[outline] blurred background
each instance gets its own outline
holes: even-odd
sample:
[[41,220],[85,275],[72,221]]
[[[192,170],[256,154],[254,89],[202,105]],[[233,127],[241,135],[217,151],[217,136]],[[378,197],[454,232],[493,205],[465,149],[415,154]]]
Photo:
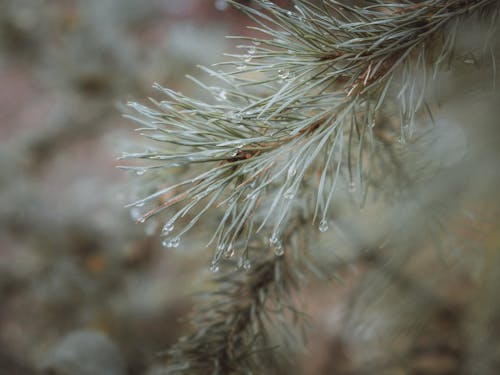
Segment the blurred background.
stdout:
[[136,125],[121,116],[121,107],[129,100],[140,100],[157,94],[151,87],[153,82],[189,93],[194,85],[185,79],[185,73],[198,74],[196,64],[207,65],[222,60],[222,53],[232,50],[224,36],[244,33],[247,22],[223,0],[36,0],[1,0],[0,9],[0,374],[29,374],[43,370],[72,374],[78,371],[62,368],[61,348],[99,345],[101,337],[84,336],[87,331],[103,333],[110,341],[102,343],[104,350],[116,350],[115,371],[106,372],[101,362],[94,374],[146,373],[154,367],[158,352],[176,340],[184,327],[180,319],[189,311],[190,295],[203,283],[203,274],[197,279],[191,271],[207,264],[209,255],[201,245],[201,252],[169,254],[160,245],[156,223],[135,224],[136,212],[124,208],[135,196],[137,179],[116,168],[116,158],[124,151],[137,150],[138,137],[133,131]]
[[[223,60],[222,52],[231,52],[236,47],[223,36],[247,34],[248,19],[230,8],[224,0],[0,0],[0,374],[161,374],[161,352],[190,329],[184,321],[190,311],[193,293],[205,289],[211,252],[204,247],[209,235],[203,227],[192,232],[176,250],[161,248],[158,223],[135,224],[139,212],[123,208],[137,197],[138,177],[117,169],[117,155],[140,148],[140,137],[132,131],[137,125],[122,117],[123,105],[130,100],[139,101],[159,95],[151,88],[153,81],[187,94],[199,94],[184,74],[198,75],[197,65],[209,65]],[[489,133],[477,133],[476,149],[490,150],[470,159],[486,167],[481,171],[476,164],[468,165],[467,172],[475,171],[460,201],[469,214],[450,224],[463,229],[459,242],[474,240],[473,250],[458,251],[443,264],[420,236],[407,238],[405,260],[380,272],[384,260],[349,247],[339,231],[330,234],[353,260],[341,273],[343,284],[311,282],[303,286],[301,297],[314,324],[310,332],[309,354],[300,357],[296,374],[376,373],[399,374],[462,374],[466,353],[473,370],[487,359],[488,367],[471,373],[485,374],[499,364],[499,332],[484,335],[492,327],[498,327],[498,303],[493,303],[499,272],[482,272],[498,269],[498,176],[497,120],[488,115]],[[498,88],[496,99],[471,104],[468,98],[459,97],[449,111],[459,120],[477,125],[478,117],[472,113],[487,113],[498,104]],[[340,223],[344,228],[381,226],[379,209],[363,225],[356,214]],[[486,75],[470,63],[469,46],[463,50],[467,78]],[[468,93],[467,86],[445,83],[448,93]],[[408,206],[384,216],[405,217]],[[477,260],[483,247],[490,252],[489,261]],[[440,199],[450,191],[447,185],[432,197]],[[323,239],[317,248],[327,250],[333,242]],[[418,247],[421,252],[409,262],[407,255]],[[418,231],[410,217],[404,225]],[[464,184],[464,175],[459,173],[458,184]],[[405,351],[404,360],[396,356]]]

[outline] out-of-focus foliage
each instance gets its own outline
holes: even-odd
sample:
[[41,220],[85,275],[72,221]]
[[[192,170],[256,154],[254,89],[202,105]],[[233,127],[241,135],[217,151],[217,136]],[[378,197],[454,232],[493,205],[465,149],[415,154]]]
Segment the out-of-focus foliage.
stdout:
[[[199,288],[201,282],[190,278],[191,270],[204,260],[189,254],[172,259],[151,237],[158,228],[154,223],[139,227],[123,205],[136,196],[124,176],[116,170],[116,156],[128,143],[128,127],[124,126],[118,107],[133,95],[146,95],[154,79],[168,82],[180,88],[180,79],[197,64],[215,62],[226,43],[223,36],[239,28],[237,13],[231,10],[217,11],[213,2],[199,1],[159,1],[8,0],[0,2],[0,358],[0,374],[31,374],[45,368],[61,369],[56,353],[64,352],[64,337],[82,329],[99,331],[113,342],[124,361],[127,373],[146,373],[158,361],[157,352],[176,339],[183,324],[178,319],[187,312],[189,303],[185,297]],[[206,48],[200,49],[193,43],[203,43]],[[193,247],[199,241],[193,236]],[[90,368],[100,363],[87,363]]]

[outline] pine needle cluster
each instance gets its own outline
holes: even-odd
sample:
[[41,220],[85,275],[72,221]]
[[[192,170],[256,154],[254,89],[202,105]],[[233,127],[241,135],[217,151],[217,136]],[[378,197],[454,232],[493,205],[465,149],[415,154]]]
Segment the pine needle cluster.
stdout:
[[[490,59],[491,67],[496,65],[490,45],[498,19],[498,0],[370,0],[353,3],[333,0],[314,2],[297,0],[293,9],[283,9],[270,1],[258,0],[251,6],[229,1],[255,22],[252,28],[262,37],[238,37],[241,54],[227,54],[230,61],[201,68],[206,74],[205,81],[189,77],[207,92],[209,100],[198,100],[155,83],[165,100],[150,99],[150,105],[129,103],[136,113],[127,115],[142,126],[137,130],[152,141],[149,151],[123,154],[122,159],[134,159],[136,164],[124,166],[140,175],[155,175],[153,191],[129,205],[149,208],[137,221],[142,222],[153,217],[165,218],[162,234],[165,247],[177,247],[184,236],[211,212],[221,212],[209,244],[215,249],[210,269],[216,273],[227,260],[250,272],[226,274],[219,278],[217,296],[193,318],[197,332],[185,338],[169,351],[172,361],[166,373],[259,373],[259,354],[267,349],[268,303],[282,300],[296,283],[286,263],[302,257],[307,246],[293,234],[313,223],[319,232],[327,232],[338,194],[346,194],[359,205],[364,205],[372,190],[377,195],[392,177],[396,182],[387,195],[394,195],[401,185],[410,186],[414,178],[422,178],[421,173],[409,176],[401,168],[402,150],[431,128],[433,123],[432,106],[426,102],[427,85],[453,58],[456,34],[466,18],[475,17],[489,25],[480,56],[470,58]],[[175,183],[161,186],[169,172],[183,176]],[[431,126],[421,129],[416,123],[424,115]]]

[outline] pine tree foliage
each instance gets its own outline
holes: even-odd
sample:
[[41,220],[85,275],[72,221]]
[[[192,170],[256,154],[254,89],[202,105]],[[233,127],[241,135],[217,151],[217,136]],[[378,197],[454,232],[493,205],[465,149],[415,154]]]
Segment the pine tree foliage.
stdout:
[[215,296],[208,294],[208,304],[201,306],[194,316],[193,322],[199,329],[193,334],[184,338],[167,352],[172,359],[166,369],[166,373],[231,373],[246,369],[265,374],[267,368],[273,368],[273,357],[269,355],[273,348],[269,345],[271,341],[266,333],[278,312],[284,315],[288,312],[294,314],[291,302],[287,302],[292,281],[287,274],[281,274],[287,270],[282,256],[274,259],[268,259],[255,265],[254,270],[245,277],[241,272],[222,276],[217,281],[220,286]]
[[[468,58],[487,60],[493,71],[496,64],[491,45],[498,21],[499,3],[495,0],[370,0],[353,3],[330,0],[315,2],[297,0],[294,9],[282,9],[272,2],[261,0],[250,6],[230,2],[251,18],[260,37],[239,37],[241,53],[228,55],[231,60],[203,70],[207,77],[204,81],[189,77],[208,92],[209,100],[195,99],[155,84],[166,100],[151,99],[151,105],[129,103],[136,112],[127,116],[141,124],[140,133],[153,141],[148,152],[123,154],[123,159],[137,160],[136,164],[123,167],[153,176],[152,192],[130,205],[149,208],[137,221],[142,222],[152,217],[166,218],[162,233],[165,247],[177,247],[183,236],[213,211],[222,212],[212,237],[206,242],[216,248],[210,268],[215,271],[235,257],[237,266],[249,272],[225,274],[219,278],[213,299],[194,316],[195,333],[184,338],[168,352],[171,360],[166,373],[264,373],[260,366],[269,365],[268,350],[270,341],[266,333],[274,316],[283,314],[290,292],[298,284],[294,269],[307,262],[307,237],[313,222],[321,233],[327,230],[339,196],[347,194],[362,207],[371,194],[394,197],[417,181],[427,181],[444,167],[432,161],[404,170],[405,160],[412,159],[412,144],[433,131],[432,105],[426,101],[428,86],[440,71],[445,70],[453,57],[457,32],[468,18],[477,18],[488,26],[480,55]],[[161,187],[167,175],[176,172],[179,181]],[[417,119],[424,117],[430,126],[417,127]]]

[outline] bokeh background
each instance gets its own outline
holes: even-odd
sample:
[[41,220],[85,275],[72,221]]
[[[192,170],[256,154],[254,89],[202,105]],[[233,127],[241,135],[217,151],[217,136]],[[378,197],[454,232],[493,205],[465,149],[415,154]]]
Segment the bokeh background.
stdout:
[[[103,332],[118,352],[117,366],[132,374],[146,373],[154,368],[158,353],[177,339],[184,326],[180,319],[189,312],[190,296],[203,282],[203,270],[200,278],[194,278],[192,270],[205,267],[209,255],[202,252],[184,252],[182,245],[175,256],[161,248],[155,222],[139,225],[134,222],[136,213],[123,207],[135,197],[137,180],[116,168],[116,158],[124,151],[137,150],[138,137],[133,131],[136,125],[122,117],[123,105],[130,100],[140,101],[157,94],[151,87],[153,81],[187,93],[195,91],[194,85],[185,79],[185,74],[199,74],[196,65],[207,65],[220,61],[223,53],[233,48],[223,36],[245,33],[243,17],[221,0],[36,0],[1,0],[0,9],[0,374],[28,374],[58,366],[57,348],[69,344],[64,338],[82,330]],[[96,345],[90,337],[87,346]]]

